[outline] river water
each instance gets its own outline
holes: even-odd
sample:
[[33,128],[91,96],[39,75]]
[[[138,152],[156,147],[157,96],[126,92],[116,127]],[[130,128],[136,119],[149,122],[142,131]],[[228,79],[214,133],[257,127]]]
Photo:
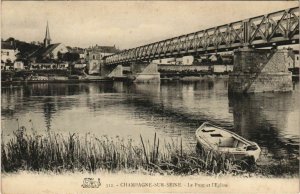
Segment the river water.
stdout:
[[183,140],[186,149],[194,146],[196,142],[195,131],[204,121],[209,121],[235,132],[250,140],[257,142],[262,149],[267,162],[298,155],[299,145],[299,102],[300,97],[299,82],[294,82],[294,91],[287,93],[266,93],[238,96],[229,96],[227,92],[228,83],[227,79],[214,79],[194,82],[167,81],[156,84],[133,84],[118,82],[86,83],[41,83],[10,85],[1,85],[1,118],[2,136],[4,140],[12,137],[13,131],[17,129],[19,125],[29,129],[33,127],[40,132],[49,130],[65,134],[72,133],[84,134],[89,132],[98,136],[105,135],[113,137],[131,138],[139,141],[140,134],[146,139],[153,140],[154,132],[162,139],[171,139],[175,141]]

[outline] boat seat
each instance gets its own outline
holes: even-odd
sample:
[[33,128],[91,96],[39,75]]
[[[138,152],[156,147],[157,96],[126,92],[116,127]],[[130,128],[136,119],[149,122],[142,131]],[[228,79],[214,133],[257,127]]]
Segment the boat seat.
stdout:
[[216,130],[210,129],[212,130],[208,130],[202,129],[203,132],[214,132]]
[[215,137],[224,137],[220,134],[210,134],[210,136]]

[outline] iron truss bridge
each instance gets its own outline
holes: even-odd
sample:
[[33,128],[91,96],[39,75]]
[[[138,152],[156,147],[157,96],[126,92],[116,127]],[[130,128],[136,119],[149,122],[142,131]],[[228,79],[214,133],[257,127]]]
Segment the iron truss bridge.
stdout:
[[188,55],[197,55],[201,54],[228,51],[241,47],[247,47],[258,48],[283,45],[295,44],[299,44],[299,8],[297,7],[275,12],[219,26],[179,36],[130,49],[121,52],[107,57],[105,61],[106,64],[117,64],[138,61],[145,61],[163,58],[180,57]]

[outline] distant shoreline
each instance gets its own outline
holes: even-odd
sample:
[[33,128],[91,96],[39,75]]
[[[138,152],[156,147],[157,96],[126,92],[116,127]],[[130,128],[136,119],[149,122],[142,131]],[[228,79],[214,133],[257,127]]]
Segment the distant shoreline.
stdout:
[[1,84],[5,84],[18,83],[78,83],[85,82],[83,83],[96,82],[109,82],[114,80],[106,79],[90,80],[81,80],[75,79],[71,79],[69,80],[34,80],[18,81],[1,81]]
[[[114,77],[116,78],[112,78],[92,79],[78,79],[58,80],[25,80],[1,81],[2,86],[3,85],[12,84],[35,83],[85,83],[100,82],[104,82],[123,81],[132,81],[131,79],[127,78],[120,78]],[[228,75],[215,76],[211,75],[207,75],[203,76],[192,76],[174,77],[162,78],[159,80],[166,81],[191,81],[210,80],[215,78],[219,78],[228,79]]]
[[[2,86],[3,85],[12,84],[35,83],[84,83],[103,82],[124,81],[134,81],[129,77],[122,77],[106,78],[102,77],[104,78],[94,79],[76,79],[56,80],[19,80],[5,81],[1,81]],[[199,81],[203,80],[222,79],[227,79],[229,78],[229,74],[212,74],[192,75],[171,75],[161,74],[161,76],[160,80],[163,81]],[[292,79],[295,80],[299,80],[299,75],[292,75]]]

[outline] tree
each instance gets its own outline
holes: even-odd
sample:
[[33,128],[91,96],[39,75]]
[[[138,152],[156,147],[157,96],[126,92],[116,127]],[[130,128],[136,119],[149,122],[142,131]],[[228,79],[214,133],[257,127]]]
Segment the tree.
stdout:
[[79,60],[80,56],[78,53],[72,53],[68,52],[64,54],[63,59],[65,61],[71,62],[75,62],[75,61]]
[[12,65],[12,63],[11,59],[7,59],[6,62],[6,63],[10,65],[11,63]]

